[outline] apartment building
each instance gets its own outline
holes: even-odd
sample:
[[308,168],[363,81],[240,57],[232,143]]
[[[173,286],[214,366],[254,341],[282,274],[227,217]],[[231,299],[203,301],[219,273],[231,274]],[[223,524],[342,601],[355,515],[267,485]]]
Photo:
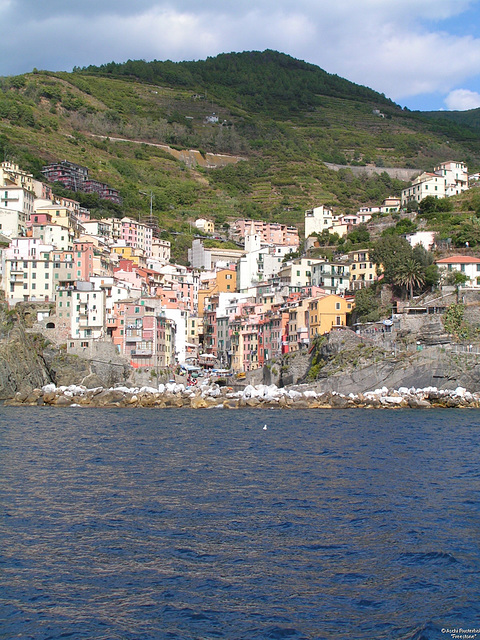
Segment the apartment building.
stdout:
[[353,299],[345,298],[334,294],[330,294],[313,299],[309,302],[309,321],[310,341],[314,339],[316,335],[322,335],[331,331],[332,327],[337,326],[345,326],[347,323],[347,314],[353,310],[354,304]]
[[55,246],[42,243],[38,238],[13,238],[9,247],[4,251],[3,285],[5,292],[5,296],[9,306],[15,306],[18,302],[29,301],[50,301],[55,299],[55,282],[53,276],[53,269],[52,254]]
[[468,168],[466,164],[462,162],[449,161],[438,164],[438,166],[434,168],[434,173],[444,177],[445,181],[445,196],[447,197],[461,193],[469,188],[469,183]]
[[446,180],[443,176],[433,173],[425,172],[421,174],[412,182],[410,186],[403,190],[401,199],[402,207],[406,206],[410,201],[420,202],[424,197],[431,196],[435,198],[445,198],[447,194],[446,191]]
[[350,290],[357,290],[369,286],[378,279],[376,265],[370,260],[368,249],[360,249],[348,253],[350,277]]

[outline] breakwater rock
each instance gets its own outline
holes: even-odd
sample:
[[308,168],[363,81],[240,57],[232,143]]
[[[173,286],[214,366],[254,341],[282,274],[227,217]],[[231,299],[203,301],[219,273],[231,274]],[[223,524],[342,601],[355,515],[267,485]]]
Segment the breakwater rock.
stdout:
[[250,408],[314,409],[319,408],[345,409],[350,408],[383,408],[387,409],[444,407],[449,408],[480,408],[480,392],[472,393],[461,387],[451,390],[447,390],[430,387],[421,389],[401,387],[397,390],[390,390],[386,387],[362,393],[346,395],[334,392],[325,392],[319,393],[312,389],[301,386],[293,388],[279,388],[274,385],[249,385],[238,392],[229,387],[206,383],[198,387],[186,387],[182,384],[168,383],[153,387],[132,388],[128,387],[116,387],[107,389],[102,387],[91,389],[76,385],[55,387],[52,383],[30,392],[19,392],[11,399],[6,401],[4,405],[15,406],[101,407],[112,407],[191,408],[198,409],[221,408],[229,409]]

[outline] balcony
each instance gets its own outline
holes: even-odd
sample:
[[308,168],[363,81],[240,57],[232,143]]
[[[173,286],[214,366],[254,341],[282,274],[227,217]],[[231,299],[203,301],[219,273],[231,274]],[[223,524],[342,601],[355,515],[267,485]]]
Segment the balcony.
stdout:
[[147,356],[151,357],[153,355],[153,351],[151,347],[147,349],[137,349],[133,350],[130,352],[132,356]]

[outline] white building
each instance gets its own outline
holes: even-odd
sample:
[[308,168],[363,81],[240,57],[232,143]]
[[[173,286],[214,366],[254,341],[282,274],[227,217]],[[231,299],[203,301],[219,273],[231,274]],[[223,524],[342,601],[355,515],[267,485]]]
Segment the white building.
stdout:
[[22,187],[16,186],[3,186],[0,190],[0,208],[17,211],[25,215],[25,219],[28,219],[30,215],[34,210],[34,193]]
[[435,173],[445,178],[446,185],[445,190],[445,196],[447,197],[461,193],[469,188],[468,166],[462,162],[447,161],[449,162],[444,162],[434,168],[434,173]]
[[285,285],[291,287],[296,287],[300,288],[312,285],[312,273],[313,265],[323,262],[322,260],[312,260],[305,258],[300,258],[284,264],[279,273],[279,279],[280,285]]
[[152,238],[152,252],[151,257],[156,259],[164,263],[168,263],[171,257],[171,242],[157,238]]
[[350,267],[348,263],[337,261],[322,261],[312,265],[312,273],[311,282],[312,286],[317,286],[323,288],[329,293],[341,295],[350,289]]
[[188,329],[188,325],[189,315],[188,311],[177,308],[173,308],[163,307],[162,310],[163,315],[174,323],[176,327],[175,342],[175,361],[179,363],[184,363],[187,355]]
[[315,233],[320,233],[325,229],[329,229],[334,226],[334,223],[339,223],[339,216],[333,214],[333,211],[323,205],[318,206],[305,212],[305,236],[306,238]]
[[9,247],[4,252],[3,284],[6,300],[11,307],[19,302],[28,301],[50,301],[55,299],[55,288],[54,284],[52,254],[55,246],[42,243],[38,238],[13,238]]
[[[60,313],[67,313],[68,307],[60,304],[64,302],[66,306],[70,297],[71,303],[71,315],[70,319],[71,335],[72,339],[100,339],[104,337],[106,333],[105,326],[105,291],[103,288],[94,286],[98,283],[88,282],[77,282],[76,288],[67,290],[60,288],[57,293],[57,315],[60,319]],[[87,341],[85,346],[89,346]]]
[[450,272],[459,272],[464,274],[469,279],[464,286],[471,287],[480,287],[480,259],[475,257],[458,255],[454,255],[449,257],[437,260],[435,264],[436,264],[441,272],[446,275]]
[[238,263],[237,276],[237,290],[244,292],[253,286],[261,282],[268,280],[273,276],[279,273],[283,265],[283,258],[291,252],[293,248],[285,245],[272,245],[268,246],[262,245],[262,237],[258,234],[253,235],[247,235],[245,238],[245,252],[240,259]]
[[112,238],[112,225],[111,221],[103,220],[92,219],[82,221],[82,225],[84,230],[84,233],[90,235],[99,236],[108,240]]
[[27,216],[21,211],[4,208],[0,208],[0,231],[4,236],[8,236],[9,238],[17,236],[25,235],[26,231]]
[[417,177],[411,184],[411,185],[402,191],[402,198],[401,196],[402,207],[407,205],[410,201],[420,202],[424,197],[431,196],[435,198],[446,198],[446,178],[435,173],[430,173],[424,172]]
[[425,250],[429,251],[434,247],[435,241],[435,232],[431,231],[420,231],[411,234],[407,234],[406,238],[412,247],[412,248],[418,245],[422,245]]
[[73,251],[74,232],[71,228],[57,224],[40,224],[36,223],[31,225],[32,236],[45,243],[54,245],[58,250],[67,251]]

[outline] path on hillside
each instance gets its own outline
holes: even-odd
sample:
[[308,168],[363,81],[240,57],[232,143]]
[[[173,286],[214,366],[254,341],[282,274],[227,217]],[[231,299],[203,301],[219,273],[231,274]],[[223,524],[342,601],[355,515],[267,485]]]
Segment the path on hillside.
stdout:
[[178,150],[173,148],[166,144],[154,143],[141,140],[135,140],[124,138],[94,134],[90,134],[91,137],[118,142],[124,142],[152,146],[162,149],[178,160],[183,162],[190,167],[200,166],[206,168],[219,168],[246,160],[246,158],[239,156],[235,156],[224,154],[207,153],[203,154],[199,151],[194,149],[188,150]]

